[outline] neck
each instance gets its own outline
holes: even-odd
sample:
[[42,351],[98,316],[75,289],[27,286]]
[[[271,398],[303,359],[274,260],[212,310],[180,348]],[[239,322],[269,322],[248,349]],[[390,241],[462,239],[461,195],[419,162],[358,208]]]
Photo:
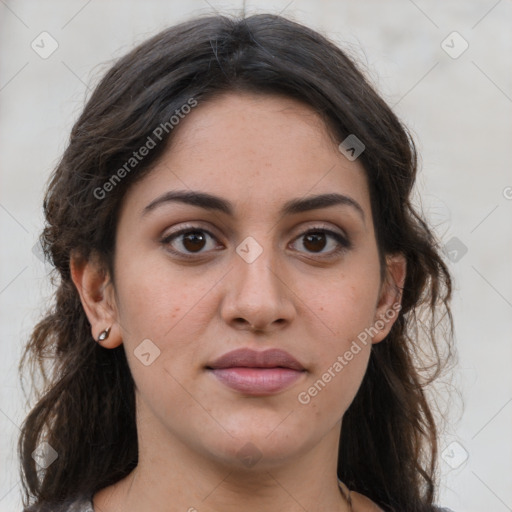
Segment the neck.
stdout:
[[336,470],[338,445],[341,424],[339,423],[313,447],[305,447],[285,461],[259,460],[251,467],[219,460],[183,444],[166,430],[151,422],[141,421],[138,428],[139,444],[139,465],[123,480],[99,492],[94,499],[95,510],[103,512],[115,512],[119,511],[142,512],[149,510],[153,512],[240,512],[280,511],[295,512],[349,512],[350,508],[339,487]]

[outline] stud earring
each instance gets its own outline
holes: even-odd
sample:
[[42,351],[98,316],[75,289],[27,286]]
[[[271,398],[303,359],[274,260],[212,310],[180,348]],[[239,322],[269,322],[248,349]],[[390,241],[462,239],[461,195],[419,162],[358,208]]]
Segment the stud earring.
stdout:
[[110,333],[111,327],[108,327],[108,328],[101,332],[98,337],[97,340],[97,342],[101,342],[108,338],[108,337]]

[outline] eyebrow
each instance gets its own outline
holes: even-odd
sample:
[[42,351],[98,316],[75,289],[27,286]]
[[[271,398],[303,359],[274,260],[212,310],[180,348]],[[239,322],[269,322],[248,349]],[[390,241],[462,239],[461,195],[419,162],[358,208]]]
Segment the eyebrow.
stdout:
[[[199,207],[208,210],[221,212],[233,217],[234,209],[232,204],[227,200],[217,196],[202,192],[196,191],[186,191],[174,190],[169,191],[158,197],[146,206],[142,212],[143,216],[163,205],[172,202],[177,202]],[[320,209],[337,205],[342,205],[351,207],[359,213],[365,223],[365,214],[363,209],[358,202],[348,196],[336,193],[329,193],[324,194],[294,199],[286,202],[279,213],[284,216]]]

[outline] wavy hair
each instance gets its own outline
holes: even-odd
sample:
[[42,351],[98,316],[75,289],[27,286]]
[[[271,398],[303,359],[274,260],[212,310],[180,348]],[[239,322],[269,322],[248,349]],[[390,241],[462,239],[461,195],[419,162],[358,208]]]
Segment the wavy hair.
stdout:
[[[339,448],[338,476],[348,487],[369,497],[386,511],[428,512],[435,509],[439,426],[428,389],[453,357],[453,323],[450,307],[452,280],[434,233],[412,203],[411,196],[417,173],[417,153],[411,135],[347,54],[324,36],[296,22],[277,15],[261,14],[238,18],[218,15],[200,17],[163,30],[115,62],[94,90],[72,130],[67,148],[51,177],[44,201],[45,226],[40,238],[45,255],[54,268],[55,301],[32,332],[20,362],[21,379],[28,368],[33,378],[32,389],[38,389],[36,400],[22,426],[18,444],[24,506],[43,511],[45,504],[65,501],[76,495],[91,494],[124,478],[138,463],[134,384],[122,346],[107,351],[92,340],[89,323],[70,275],[70,256],[76,253],[86,260],[97,254],[113,279],[114,242],[119,209],[128,188],[150,172],[179,127],[167,132],[153,150],[119,181],[112,178],[161,124],[165,123],[193,97],[200,104],[232,90],[285,95],[307,104],[321,116],[337,144],[354,133],[367,147],[359,158],[367,177],[382,274],[386,255],[401,252],[407,259],[407,273],[399,315],[386,339],[372,347],[368,368],[357,395],[344,416]],[[58,454],[58,460],[41,471],[31,454],[44,439]],[[105,197],[97,198],[108,180],[112,185]]]

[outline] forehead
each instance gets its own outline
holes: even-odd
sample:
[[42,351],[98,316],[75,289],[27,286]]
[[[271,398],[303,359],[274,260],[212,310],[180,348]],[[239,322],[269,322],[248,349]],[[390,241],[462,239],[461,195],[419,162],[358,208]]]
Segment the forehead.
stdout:
[[130,191],[126,201],[142,207],[167,190],[199,190],[228,199],[235,207],[236,213],[240,215],[252,213],[262,215],[266,212],[276,212],[291,199],[318,194],[337,193],[351,196],[371,216],[365,171],[358,161],[350,161],[342,155],[322,119],[310,107],[290,98],[246,93],[229,93],[197,106],[179,121],[170,144],[154,169]]

